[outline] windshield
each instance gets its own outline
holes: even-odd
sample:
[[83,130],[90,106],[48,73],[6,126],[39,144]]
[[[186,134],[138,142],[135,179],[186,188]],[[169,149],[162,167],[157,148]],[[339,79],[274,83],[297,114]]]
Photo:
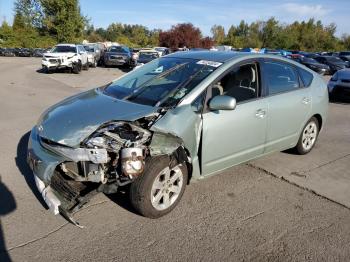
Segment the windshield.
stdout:
[[130,101],[141,104],[153,106],[167,107],[174,106],[198,84],[218,67],[221,63],[193,59],[175,58],[170,58],[164,57],[153,61],[143,66],[105,87],[103,92],[108,95],[116,98]]
[[144,52],[140,52],[139,54],[139,58],[142,59],[155,59],[159,57],[158,53],[154,52],[155,53],[147,52],[148,53]]
[[303,60],[304,62],[309,63],[318,63],[315,59],[311,58],[304,57]]
[[113,46],[111,47],[110,47],[108,51],[111,52],[126,53],[127,53],[127,51],[125,47],[119,46]]
[[328,57],[327,60],[331,62],[344,62],[338,57]]
[[71,52],[76,53],[76,47],[74,46],[57,46],[53,48],[51,52],[54,53],[58,53]]
[[94,52],[94,46],[84,46],[84,49],[89,52]]

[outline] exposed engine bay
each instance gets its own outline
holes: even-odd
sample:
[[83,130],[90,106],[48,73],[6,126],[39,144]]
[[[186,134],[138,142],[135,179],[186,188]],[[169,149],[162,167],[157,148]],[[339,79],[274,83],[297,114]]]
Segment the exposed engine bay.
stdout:
[[171,134],[166,134],[157,132],[149,131],[149,122],[136,122],[112,121],[102,125],[94,132],[82,142],[79,148],[71,148],[48,140],[43,138],[41,142],[44,147],[72,161],[64,161],[57,166],[50,182],[50,187],[58,193],[60,213],[70,218],[69,214],[81,208],[94,195],[99,192],[103,192],[107,194],[116,193],[119,187],[126,186],[142,175],[147,164],[147,160],[154,156],[165,155],[169,155],[169,166],[175,165],[179,163],[190,162],[190,159],[186,153],[181,139]]

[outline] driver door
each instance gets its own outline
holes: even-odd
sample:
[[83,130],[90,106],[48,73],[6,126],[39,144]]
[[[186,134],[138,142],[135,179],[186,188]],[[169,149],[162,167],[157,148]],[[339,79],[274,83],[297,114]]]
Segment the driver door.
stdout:
[[250,62],[235,67],[227,73],[210,88],[209,86],[207,102],[211,98],[217,95],[225,95],[235,97],[238,106],[233,110],[224,110],[212,111],[208,108],[202,114],[203,121],[202,144],[201,155],[202,153],[202,175],[208,175],[213,174],[231,166],[247,161],[263,154],[266,137],[268,107],[266,99],[262,97],[262,91],[260,81],[260,71],[258,62]]

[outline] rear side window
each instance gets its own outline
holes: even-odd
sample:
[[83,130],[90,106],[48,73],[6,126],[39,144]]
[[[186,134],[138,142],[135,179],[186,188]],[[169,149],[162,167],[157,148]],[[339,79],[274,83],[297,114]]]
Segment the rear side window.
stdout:
[[269,93],[269,95],[277,94],[279,93],[291,91],[299,88],[299,78],[293,66],[291,66],[282,62],[269,61],[264,63],[264,70],[265,78],[267,82]]
[[309,87],[311,84],[313,80],[313,74],[312,74],[309,72],[303,69],[299,68],[298,67],[298,72],[300,76],[305,87]]

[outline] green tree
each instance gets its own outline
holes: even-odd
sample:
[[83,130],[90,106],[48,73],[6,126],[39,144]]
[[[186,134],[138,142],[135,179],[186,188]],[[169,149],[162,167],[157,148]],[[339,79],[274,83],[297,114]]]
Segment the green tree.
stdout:
[[211,32],[213,36],[213,40],[214,40],[216,44],[220,45],[224,43],[225,39],[225,31],[223,26],[219,25],[213,25],[211,29]]
[[86,20],[82,15],[80,9],[79,5],[78,0],[41,0],[41,4],[43,9],[44,16],[43,21],[43,25],[44,27],[50,35],[55,37],[58,42],[77,42],[82,40],[84,27]]
[[14,34],[12,27],[5,21],[4,21],[1,26],[0,29],[0,46],[3,47],[14,47],[16,46]]
[[43,15],[40,0],[16,0],[14,3],[14,10],[15,16],[21,16],[24,26],[28,27],[32,27],[39,28],[42,26],[42,21]]
[[343,46],[345,50],[350,50],[350,35],[346,34],[344,34],[341,38],[341,45]]

